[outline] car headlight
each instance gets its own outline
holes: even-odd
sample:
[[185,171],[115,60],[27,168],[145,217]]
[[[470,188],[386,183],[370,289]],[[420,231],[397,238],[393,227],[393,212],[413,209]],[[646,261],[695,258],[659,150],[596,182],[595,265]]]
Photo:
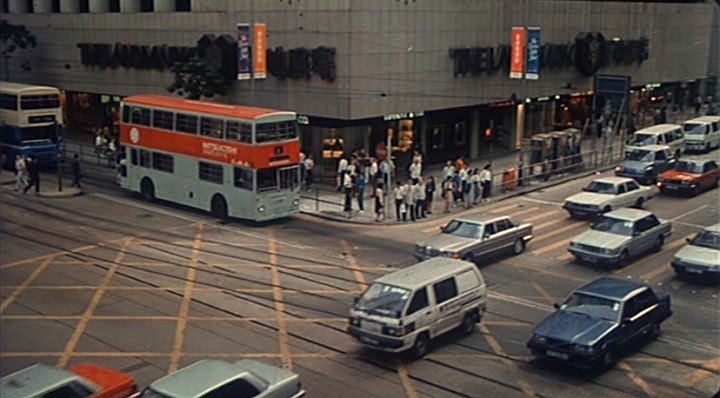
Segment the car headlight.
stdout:
[[572,241],[570,243],[570,247],[575,248],[579,248],[580,246],[580,244],[576,242]]
[[547,338],[543,336],[539,335],[533,335],[532,340],[537,344],[542,346],[546,346],[548,343]]
[[600,252],[604,254],[612,254],[616,251],[613,249],[607,248],[604,248],[600,249]]
[[265,209],[264,205],[261,205],[257,207],[257,211],[261,213],[262,213],[266,210]]
[[360,322],[361,324],[360,318],[351,317],[350,319],[349,317],[349,322],[351,326],[361,327],[360,326]]
[[298,207],[299,205],[299,201],[298,199],[294,199],[292,203],[293,207]]

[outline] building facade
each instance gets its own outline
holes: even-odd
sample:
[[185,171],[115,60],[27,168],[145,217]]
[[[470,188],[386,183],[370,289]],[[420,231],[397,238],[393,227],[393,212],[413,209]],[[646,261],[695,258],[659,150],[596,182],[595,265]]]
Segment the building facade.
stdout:
[[[296,111],[300,118],[304,151],[314,154],[318,164],[330,171],[339,156],[362,148],[372,155],[382,153],[389,134],[400,168],[409,160],[413,149],[421,149],[431,164],[463,155],[471,160],[486,157],[492,151],[515,150],[532,134],[572,126],[582,128],[591,118],[595,74],[629,76],[634,88],[632,110],[643,113],[643,105],[655,101],[691,106],[695,97],[717,94],[720,7],[714,2],[684,3],[578,1],[480,0],[193,0],[187,1],[159,0],[3,0],[4,16],[10,23],[25,25],[37,38],[37,47],[17,51],[5,62],[3,80],[59,86],[68,92],[68,118],[70,125],[83,130],[108,121],[123,96],[134,94],[166,94],[175,77],[168,69],[172,62],[199,52],[210,58],[237,45],[237,24],[254,22],[267,24],[268,71],[267,78],[230,81],[227,94],[211,100]],[[537,79],[510,79],[512,27],[539,27],[542,47],[536,48],[540,66]],[[492,128],[492,141],[485,136],[486,129]]]

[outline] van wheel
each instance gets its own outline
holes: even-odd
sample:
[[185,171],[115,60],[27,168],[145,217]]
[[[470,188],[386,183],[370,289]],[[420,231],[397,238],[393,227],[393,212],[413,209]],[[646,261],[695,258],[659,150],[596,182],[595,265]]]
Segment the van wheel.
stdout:
[[214,217],[221,219],[227,219],[227,205],[225,200],[222,196],[218,194],[213,197],[211,205],[211,212]]
[[513,247],[513,252],[515,255],[519,255],[520,254],[524,251],[525,247],[525,243],[524,243],[523,239],[517,239],[514,244]]
[[429,340],[427,332],[424,332],[418,335],[412,349],[412,353],[414,357],[419,358],[424,357],[427,353]]
[[146,178],[142,180],[141,185],[141,194],[143,198],[147,201],[153,201],[155,198],[154,186],[153,181],[148,178]]
[[467,313],[469,314],[466,314],[463,320],[462,326],[462,330],[465,335],[467,335],[472,334],[475,330],[475,326],[477,322],[477,318],[476,314],[472,313]]
[[612,210],[611,206],[605,206],[602,211],[603,214],[612,211]]
[[642,209],[644,204],[644,198],[640,197],[636,200],[635,206],[634,207],[638,209]]
[[709,153],[711,149],[711,147],[709,143],[708,142],[705,146],[704,152],[707,153]]
[[660,235],[657,240],[653,248],[654,253],[655,252],[659,252],[661,251],[664,244],[664,237],[661,235]]

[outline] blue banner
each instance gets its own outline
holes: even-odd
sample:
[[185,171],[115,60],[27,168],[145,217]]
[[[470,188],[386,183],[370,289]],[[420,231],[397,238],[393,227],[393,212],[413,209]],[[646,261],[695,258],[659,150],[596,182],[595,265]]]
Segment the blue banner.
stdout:
[[525,78],[535,80],[539,79],[540,65],[541,35],[540,28],[530,27],[527,30],[526,59]]
[[249,24],[237,24],[237,36],[238,42],[237,49],[238,63],[237,61],[238,68],[237,79],[239,80],[250,79],[251,67],[252,67],[251,58],[252,51],[251,40],[251,30]]

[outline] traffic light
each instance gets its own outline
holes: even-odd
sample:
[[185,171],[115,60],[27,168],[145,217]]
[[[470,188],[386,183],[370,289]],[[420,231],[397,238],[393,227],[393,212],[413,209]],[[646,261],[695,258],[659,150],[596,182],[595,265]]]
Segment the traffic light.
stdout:
[[494,133],[492,129],[491,128],[487,128],[485,131],[485,136],[487,140],[492,140],[493,138]]

